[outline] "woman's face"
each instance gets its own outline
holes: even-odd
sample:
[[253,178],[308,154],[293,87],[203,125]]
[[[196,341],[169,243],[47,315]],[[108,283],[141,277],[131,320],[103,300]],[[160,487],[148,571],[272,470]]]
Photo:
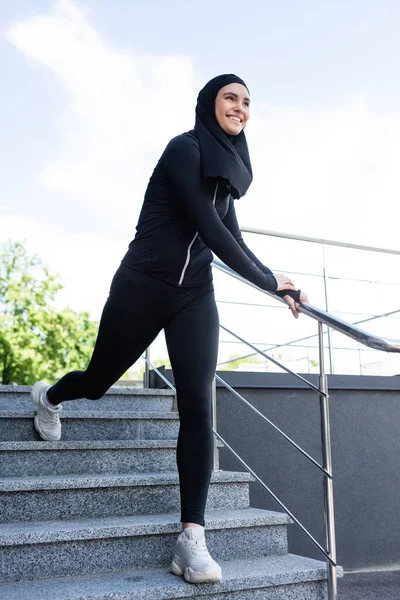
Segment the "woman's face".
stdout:
[[218,124],[226,134],[235,136],[239,134],[245,126],[250,116],[250,100],[248,91],[245,86],[238,83],[232,83],[225,86],[219,90],[215,102],[215,113]]

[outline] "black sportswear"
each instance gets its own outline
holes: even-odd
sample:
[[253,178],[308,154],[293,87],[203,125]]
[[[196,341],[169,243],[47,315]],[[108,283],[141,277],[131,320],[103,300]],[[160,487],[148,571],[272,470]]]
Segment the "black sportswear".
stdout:
[[276,291],[277,283],[271,271],[259,262],[244,243],[237,222],[229,185],[225,180],[204,180],[201,175],[201,158],[198,140],[194,134],[190,132],[173,138],[164,151],[150,179],[137,227],[137,232],[122,263],[127,266],[146,272],[176,285],[187,287],[201,286],[212,281],[211,268],[212,252],[239,274],[265,290]]
[[212,284],[194,288],[181,288],[121,265],[113,278],[109,296],[102,314],[97,340],[92,357],[86,371],[75,371],[67,374],[47,391],[48,400],[55,404],[81,398],[97,399],[102,397],[110,386],[121,377],[132,364],[136,362],[162,329],[164,330],[175,381],[180,422],[180,428],[177,447],[177,461],[180,480],[181,508],[181,522],[193,522],[204,526],[204,512],[212,466],[213,440],[211,413],[211,386],[215,372],[218,350],[219,322]]

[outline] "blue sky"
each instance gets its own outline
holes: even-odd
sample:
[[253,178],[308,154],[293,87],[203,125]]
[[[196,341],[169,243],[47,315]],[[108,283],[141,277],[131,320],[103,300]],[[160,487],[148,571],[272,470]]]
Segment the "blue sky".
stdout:
[[[16,1],[0,4],[0,67],[2,87],[0,98],[0,144],[2,191],[0,198],[0,244],[8,238],[22,239],[64,278],[65,287],[63,300],[78,309],[88,309],[98,317],[112,275],[132,236],[149,176],[165,144],[173,136],[192,127],[196,94],[207,80],[220,72],[235,72],[246,80],[252,96],[252,116],[247,131],[255,178],[249,194],[236,205],[241,224],[387,247],[399,248],[397,210],[400,191],[399,155],[400,151],[400,3],[396,1],[223,1],[184,2],[156,0],[56,0]],[[279,251],[263,250],[259,240],[249,240],[270,268],[306,272],[310,257],[279,246]],[[384,267],[367,264],[365,271],[376,279]],[[340,272],[338,260],[333,265]]]

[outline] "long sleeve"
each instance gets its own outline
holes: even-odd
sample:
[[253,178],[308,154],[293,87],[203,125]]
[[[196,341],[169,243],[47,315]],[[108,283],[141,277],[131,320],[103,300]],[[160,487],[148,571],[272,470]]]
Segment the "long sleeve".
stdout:
[[212,192],[210,194],[210,183],[201,176],[200,151],[196,142],[189,137],[179,136],[169,143],[161,160],[165,173],[177,192],[177,197],[187,217],[204,242],[222,261],[239,274],[262,289],[276,292],[277,282],[271,271],[264,271],[247,254],[221,220],[213,204]]
[[260,261],[248,247],[244,241],[238,223],[234,206],[234,202],[231,197],[229,204],[229,208],[227,213],[223,220],[223,222],[226,227],[230,232],[236,241],[245,253],[258,267],[262,271],[267,274],[272,274],[272,271]]
[[[248,247],[244,241],[238,223],[233,199],[230,199],[229,208],[227,213],[223,220],[223,222],[243,251],[258,268],[268,275],[273,274],[271,270],[260,261]],[[297,301],[300,299],[300,290],[282,290],[280,291],[275,291],[276,295],[282,297],[286,295],[289,295]]]

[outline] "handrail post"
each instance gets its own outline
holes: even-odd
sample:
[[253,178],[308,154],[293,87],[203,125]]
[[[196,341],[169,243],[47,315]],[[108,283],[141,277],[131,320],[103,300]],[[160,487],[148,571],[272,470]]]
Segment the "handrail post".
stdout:
[[146,358],[145,362],[144,383],[144,388],[149,388],[150,386],[150,366],[148,361],[150,360],[150,348],[148,347],[145,352],[145,358]]
[[[332,462],[329,413],[329,402],[327,376],[325,372],[324,341],[323,325],[320,321],[318,324],[319,344],[319,353],[320,367],[319,386],[321,391],[320,398],[321,424],[322,454],[323,466],[331,477],[324,476],[324,499],[327,552],[336,564],[336,546],[334,516],[333,491],[332,472]],[[328,577],[328,600],[337,600],[337,568],[327,561]]]
[[[217,430],[217,413],[216,390],[216,379],[215,375],[212,384],[212,426],[215,432]],[[217,443],[217,438],[214,434],[213,459],[213,471],[215,472],[219,470],[218,450]]]
[[[322,244],[323,262],[323,277],[324,285],[325,305],[325,309],[328,313],[329,311],[328,293],[327,280],[326,256],[325,253],[325,246],[326,245]],[[329,357],[330,369],[330,373],[333,374],[334,372],[333,359],[333,355],[331,339],[331,332],[329,327],[327,331],[328,339]]]

